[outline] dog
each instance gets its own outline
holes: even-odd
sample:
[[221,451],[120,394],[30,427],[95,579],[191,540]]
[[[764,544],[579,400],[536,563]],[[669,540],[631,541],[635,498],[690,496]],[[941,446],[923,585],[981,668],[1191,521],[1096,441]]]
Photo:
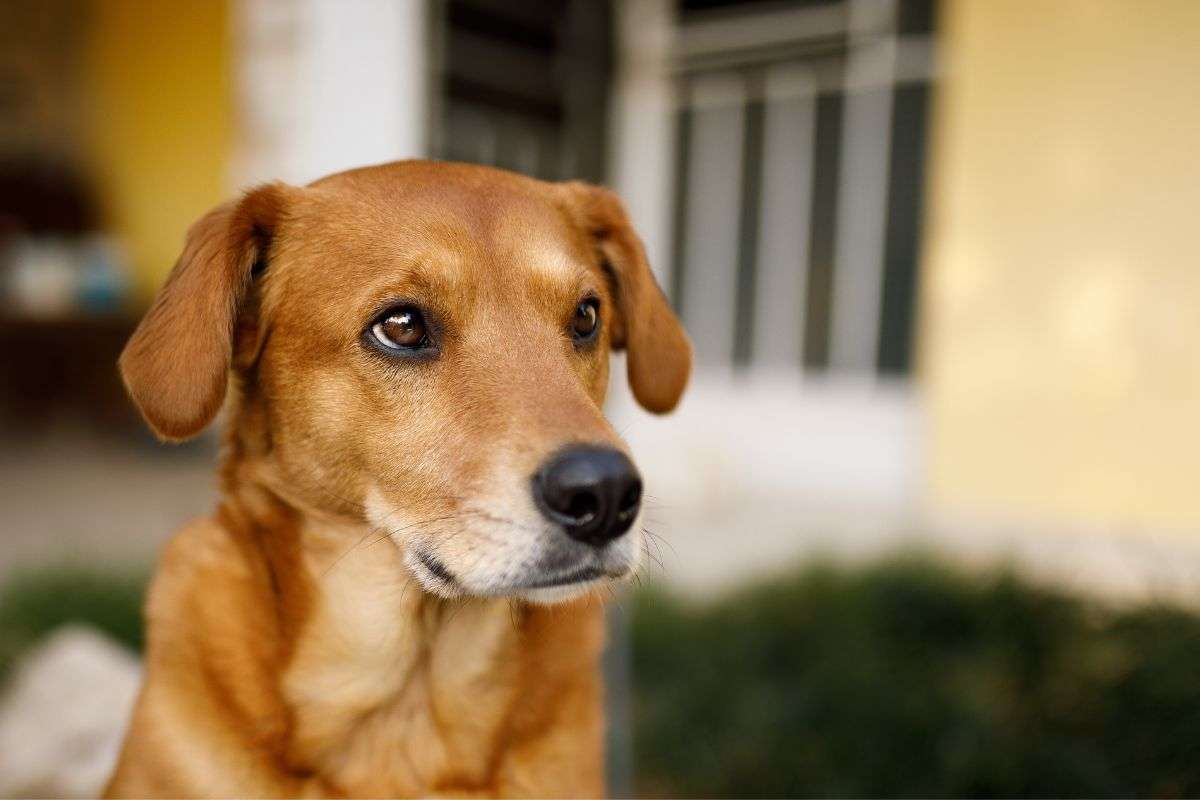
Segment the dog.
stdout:
[[605,588],[637,571],[642,549],[642,481],[624,443],[603,416],[611,350],[625,350],[629,386],[642,407],[661,414],[676,406],[690,375],[691,345],[654,278],[621,201],[606,189],[578,182],[548,183],[492,168],[443,162],[405,161],[341,172],[303,187],[269,183],[211,211],[190,228],[182,255],[119,359],[129,395],[154,433],[172,443],[196,436],[225,409],[216,513],[179,530],[164,548],[146,602],[147,639],[144,681],[107,795],[112,797],[459,796],[598,796],[604,793],[601,658]]

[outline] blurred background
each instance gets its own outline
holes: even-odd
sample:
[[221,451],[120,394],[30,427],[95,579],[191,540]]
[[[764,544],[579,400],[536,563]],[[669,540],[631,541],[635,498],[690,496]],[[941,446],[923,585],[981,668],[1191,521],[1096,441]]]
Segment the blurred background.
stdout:
[[176,448],[155,444],[125,399],[113,364],[126,338],[178,254],[186,227],[213,205],[262,179],[303,183],[339,169],[409,156],[490,163],[548,179],[582,178],[612,185],[626,200],[662,284],[693,336],[699,365],[680,410],[661,420],[639,412],[615,377],[610,410],[646,473],[655,546],[645,585],[613,608],[610,776],[615,794],[668,796],[1189,796],[1200,792],[1200,269],[1193,246],[1200,196],[1200,4],[1191,0],[436,0],[0,0],[0,795],[94,794],[108,772],[137,679],[138,603],[156,549],[176,526],[212,507],[215,435]]

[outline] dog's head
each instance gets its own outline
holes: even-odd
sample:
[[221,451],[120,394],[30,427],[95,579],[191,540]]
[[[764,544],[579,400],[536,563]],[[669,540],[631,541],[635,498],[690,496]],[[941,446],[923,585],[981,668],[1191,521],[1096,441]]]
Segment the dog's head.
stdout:
[[620,202],[607,190],[579,183],[551,184],[484,167],[428,162],[402,162],[333,175],[304,188],[269,184],[212,211],[191,228],[180,260],[123,353],[120,365],[128,390],[151,427],[165,440],[183,440],[200,432],[217,413],[231,384],[238,445],[255,464],[255,477],[294,505],[320,514],[358,517],[390,537],[404,552],[404,561],[427,589],[441,595],[514,596],[541,601],[565,598],[635,569],[641,552],[641,481],[624,445],[602,415],[611,349],[626,349],[629,383],[642,406],[659,413],[675,406],[689,377],[691,345],[656,284]]

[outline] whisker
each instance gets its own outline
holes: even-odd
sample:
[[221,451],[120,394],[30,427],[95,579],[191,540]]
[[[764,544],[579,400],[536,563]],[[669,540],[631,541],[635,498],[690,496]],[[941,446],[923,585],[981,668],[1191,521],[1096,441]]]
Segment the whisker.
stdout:
[[666,571],[661,548],[655,535],[647,529],[643,528],[643,533],[648,534],[647,541],[652,544],[654,549],[646,548],[646,555],[656,563],[660,571],[665,575]]
[[464,519],[471,515],[470,512],[456,512],[454,513],[417,521],[398,529],[380,531],[380,528],[372,527],[352,546],[340,555],[322,572],[321,577],[325,577],[340,563],[348,556],[362,545],[371,534],[378,534],[376,538],[366,545],[368,549],[383,541],[416,527],[420,527],[456,519]]
[[[381,533],[379,528],[370,528],[367,535],[374,533],[379,535],[367,545],[368,548],[397,534],[402,533],[413,528],[451,519],[458,515],[448,515],[432,518],[415,522],[395,530],[386,530]],[[326,571],[325,575],[338,563],[361,544],[365,536],[357,544],[338,557],[332,565]]]
[[670,548],[673,555],[678,559],[678,553],[668,538],[645,527],[643,527],[643,531],[654,540]]

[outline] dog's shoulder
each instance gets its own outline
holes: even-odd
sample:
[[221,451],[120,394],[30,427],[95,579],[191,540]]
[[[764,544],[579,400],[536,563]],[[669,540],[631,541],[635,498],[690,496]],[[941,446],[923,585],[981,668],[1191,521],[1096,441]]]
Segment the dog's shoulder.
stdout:
[[261,673],[275,669],[280,655],[281,633],[272,601],[278,590],[264,556],[255,543],[235,534],[215,517],[193,521],[179,530],[164,547],[146,602],[146,615],[150,633],[148,644],[150,658],[169,649],[194,654],[197,659],[216,659],[229,666],[230,661],[240,665],[243,678],[247,672]]
[[147,602],[147,612],[152,615],[157,611],[173,611],[195,599],[213,599],[214,590],[251,581],[256,571],[249,553],[217,519],[209,517],[194,520],[184,525],[168,540],[161,552]]
[[166,683],[188,687],[195,676],[205,675],[205,690],[220,699],[222,708],[253,720],[260,733],[272,738],[280,733],[281,702],[274,687],[280,664],[285,655],[279,619],[271,601],[277,590],[263,556],[254,544],[235,534],[214,517],[191,522],[179,530],[165,546],[145,604],[148,625],[147,664]]
[[158,566],[160,571],[181,571],[227,564],[241,560],[238,545],[230,531],[215,517],[210,516],[191,520],[176,531],[169,539],[162,550]]
[[[147,598],[146,679],[131,722],[131,732],[108,792],[110,796],[172,796],[295,795],[298,791],[291,775],[276,772],[288,731],[287,715],[276,687],[281,638],[277,621],[270,612],[270,580],[256,561],[254,550],[213,517],[189,523],[175,533],[163,549]],[[243,772],[232,772],[221,765],[242,764]]]

